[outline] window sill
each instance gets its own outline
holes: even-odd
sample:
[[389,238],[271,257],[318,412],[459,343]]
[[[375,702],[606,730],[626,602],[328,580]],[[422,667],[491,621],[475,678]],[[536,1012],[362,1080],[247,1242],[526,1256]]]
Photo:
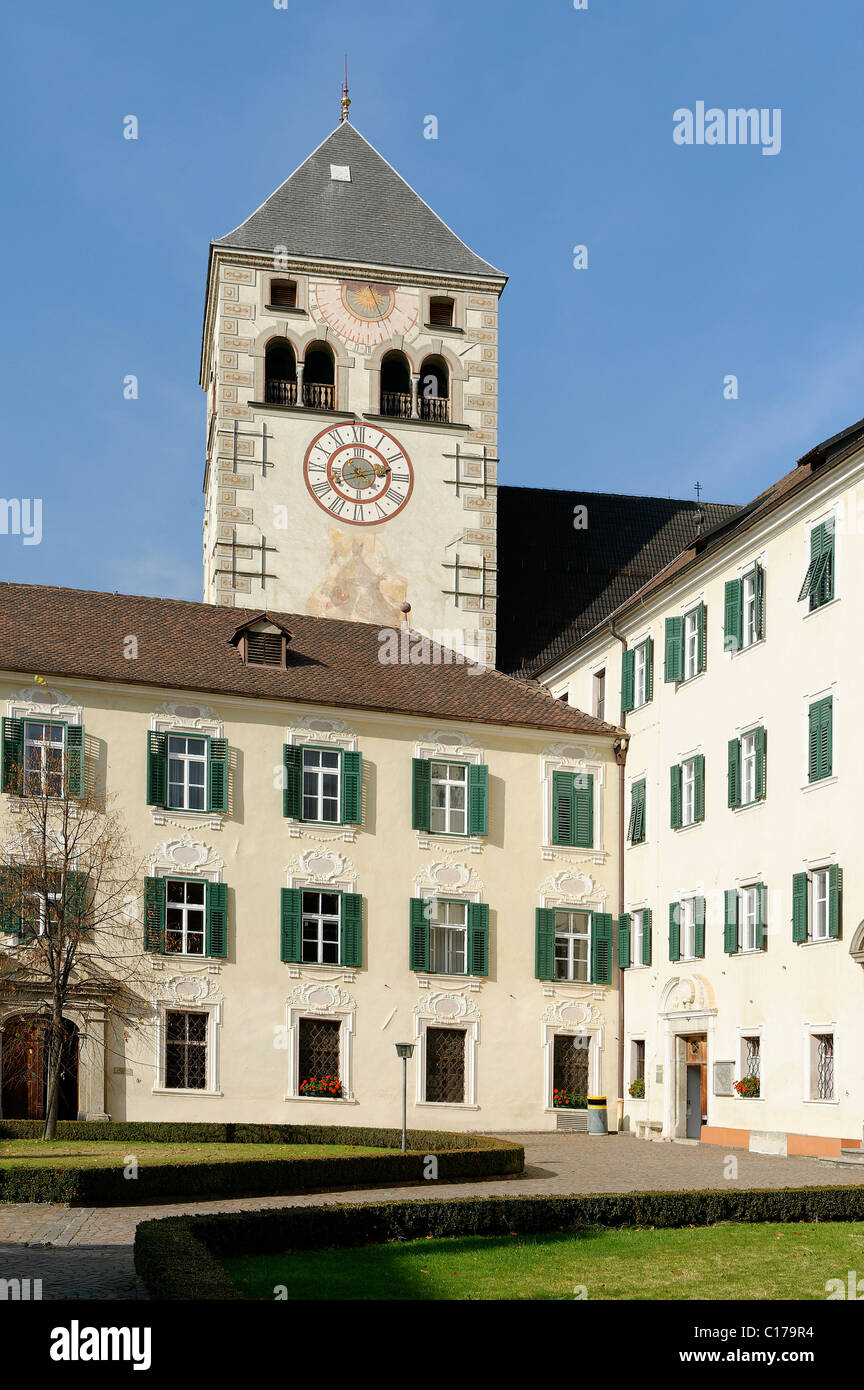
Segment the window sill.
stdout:
[[154,825],[165,825],[172,824],[184,828],[206,828],[212,830],[221,830],[224,822],[228,817],[226,812],[200,811],[194,811],[150,806]]
[[704,826],[704,820],[694,821],[688,824],[675,827],[670,827],[676,834],[679,833],[689,831]]
[[463,336],[465,332],[464,328],[452,325],[434,324],[428,322],[423,325],[424,329],[431,332],[432,336],[442,333],[446,335]]
[[343,1106],[348,1105],[356,1105],[360,1102],[352,1096],[333,1097],[329,1096],[290,1095],[285,1097],[286,1104],[295,1102]]
[[265,311],[273,314],[277,316],[282,315],[286,315],[298,317],[308,317],[308,312],[304,308],[265,304]]
[[815,947],[840,943],[841,937],[834,937],[828,936],[817,938],[808,938],[807,941],[792,943],[800,947]]
[[825,603],[807,611],[803,616],[804,621],[814,617],[818,614],[833,607],[841,601],[838,597],[834,597]]
[[452,853],[458,850],[464,850],[475,854],[483,852],[486,842],[486,837],[467,835],[462,835],[446,832],[435,832],[417,831],[417,845],[420,850],[438,850],[443,853]]
[[465,1111],[477,1111],[481,1108],[477,1104],[461,1102],[440,1102],[416,1101],[415,1104],[417,1108],[453,1109]]
[[764,634],[752,642],[741,646],[736,649],[730,649],[729,653],[733,660],[737,657],[744,655],[745,653],[764,646],[766,641]]
[[839,1105],[839,1099],[835,1098],[805,1098],[802,1102],[806,1105],[810,1105],[826,1107]]
[[327,408],[307,406],[287,405],[281,405],[259,401],[249,401],[249,407],[258,410],[305,416],[323,416],[340,418],[346,420],[357,420],[356,412],[337,408]]
[[695,673],[693,675],[684,677],[679,681],[674,682],[677,691],[679,689],[692,686],[699,678],[707,675],[707,667],[702,670]]
[[201,1098],[222,1098],[224,1093],[219,1090],[193,1089],[170,1088],[154,1086],[150,1094],[162,1096],[175,1096]]
[[417,981],[419,989],[445,988],[452,987],[454,983],[466,986],[473,991],[479,991],[482,981],[489,977],[460,974],[442,974],[425,971],[414,972],[417,977]]
[[766,798],[762,797],[740,805],[729,808],[736,815],[750,811],[757,807],[764,806]]
[[826,786],[833,785],[838,781],[838,774],[833,774],[827,777],[805,782],[801,787],[802,792],[809,792]]
[[467,424],[455,422],[427,420],[411,417],[406,418],[390,416],[384,416],[376,413],[364,412],[363,418],[380,424],[384,427],[395,427],[400,429],[406,427],[468,433],[471,427]]

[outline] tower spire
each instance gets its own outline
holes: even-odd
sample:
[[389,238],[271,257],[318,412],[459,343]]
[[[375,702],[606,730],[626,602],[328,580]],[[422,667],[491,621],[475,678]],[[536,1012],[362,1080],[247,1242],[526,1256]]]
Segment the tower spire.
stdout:
[[347,53],[345,56],[345,63],[344,82],[342,92],[341,101],[340,124],[348,120],[348,116],[351,100],[349,96],[348,81],[348,70]]

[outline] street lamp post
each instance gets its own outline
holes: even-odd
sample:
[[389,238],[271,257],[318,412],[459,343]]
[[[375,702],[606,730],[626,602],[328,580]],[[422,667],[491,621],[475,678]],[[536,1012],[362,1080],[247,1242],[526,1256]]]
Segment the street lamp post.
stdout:
[[402,1060],[403,1065],[402,1078],[402,1136],[401,1149],[404,1154],[407,1149],[407,1061],[413,1055],[414,1045],[409,1043],[400,1043],[396,1045],[397,1054]]

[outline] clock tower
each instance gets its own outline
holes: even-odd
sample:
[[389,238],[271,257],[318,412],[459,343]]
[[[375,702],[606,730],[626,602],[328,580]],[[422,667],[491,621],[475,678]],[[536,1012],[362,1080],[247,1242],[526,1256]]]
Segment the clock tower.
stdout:
[[346,119],[239,228],[211,244],[200,381],[208,394],[204,537],[205,601],[399,627],[408,603],[411,627],[490,665],[495,661],[498,302],[507,277],[467,248]]

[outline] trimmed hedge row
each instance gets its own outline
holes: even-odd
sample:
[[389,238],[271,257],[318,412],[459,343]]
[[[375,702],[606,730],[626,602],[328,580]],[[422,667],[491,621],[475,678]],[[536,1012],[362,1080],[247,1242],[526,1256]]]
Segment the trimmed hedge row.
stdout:
[[[124,1177],[123,1165],[117,1162],[79,1168],[47,1165],[0,1168],[0,1202],[55,1202],[89,1206],[137,1203],[162,1198],[235,1197],[423,1181],[426,1155],[436,1156],[439,1182],[521,1173],[524,1167],[524,1150],[518,1144],[484,1135],[414,1131],[408,1134],[409,1153],[401,1154],[401,1131],[335,1126],[110,1123],[66,1122],[58,1126],[58,1140],[119,1140],[133,1152],[136,1141],[285,1144],[345,1144],[396,1150],[382,1155],[335,1155],[331,1157],[240,1160],[202,1160],[196,1163],[139,1165],[135,1180]],[[0,1138],[28,1138],[41,1136],[41,1124],[29,1121],[0,1121]]]
[[624,1193],[577,1196],[487,1197],[365,1204],[341,1204],[173,1218],[140,1223],[136,1229],[134,1264],[152,1299],[189,1301],[243,1299],[219,1260],[232,1256],[363,1245],[423,1238],[586,1231],[598,1227],[679,1227],[712,1225],[722,1221],[787,1223],[791,1222],[864,1220],[864,1187]]

